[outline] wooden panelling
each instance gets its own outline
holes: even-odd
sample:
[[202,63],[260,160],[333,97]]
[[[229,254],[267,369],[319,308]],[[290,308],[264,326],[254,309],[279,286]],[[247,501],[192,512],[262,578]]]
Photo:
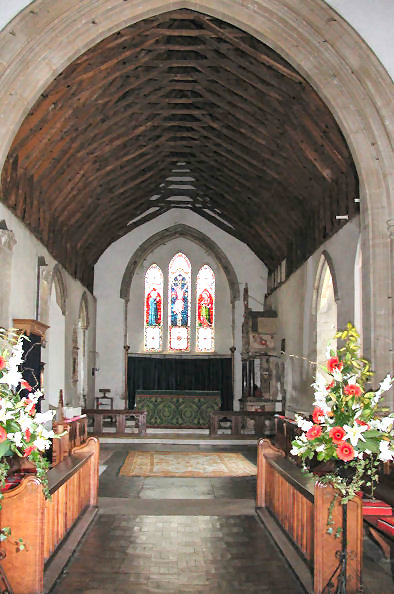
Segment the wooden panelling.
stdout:
[[48,472],[49,485],[51,496],[51,500],[45,500],[40,483],[34,475],[24,478],[18,487],[5,493],[0,514],[1,526],[11,526],[13,538],[22,538],[27,547],[27,551],[17,552],[11,538],[1,544],[6,553],[6,558],[2,563],[15,594],[41,594],[43,590],[44,565],[56,551],[59,545],[87,507],[97,505],[99,444],[97,439],[90,437],[83,446],[74,449],[71,455]]
[[[338,538],[327,532],[327,523],[329,510],[336,492],[331,486],[323,485],[306,478],[294,463],[284,457],[284,452],[276,448],[267,440],[259,440],[258,447],[257,492],[256,505],[257,509],[264,508],[274,517],[308,565],[313,575],[313,594],[321,594],[327,586],[329,580],[338,566],[338,553],[342,548],[342,535]],[[353,594],[359,592],[361,577],[362,545],[362,509],[361,500],[357,497],[347,505],[347,548],[349,555],[347,563],[347,578],[346,593]],[[343,507],[339,502],[340,496],[333,506],[334,534],[337,528],[343,528]],[[337,582],[337,575],[333,580],[334,590]]]

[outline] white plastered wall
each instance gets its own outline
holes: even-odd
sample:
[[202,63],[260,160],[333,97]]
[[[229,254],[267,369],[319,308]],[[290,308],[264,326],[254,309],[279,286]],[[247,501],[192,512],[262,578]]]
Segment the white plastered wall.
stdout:
[[343,328],[347,322],[354,322],[355,287],[354,280],[354,269],[359,236],[359,217],[356,217],[321,246],[286,282],[270,295],[267,302],[278,312],[279,322],[277,338],[279,348],[281,339],[286,338],[285,373],[285,383],[287,403],[287,409],[290,414],[296,411],[310,412],[312,408],[312,391],[311,386],[316,368],[305,360],[316,362],[316,320],[313,305],[314,288],[321,255],[324,250],[330,256],[337,284],[338,296],[337,303],[338,321],[338,329]]
[[[57,263],[47,250],[12,212],[7,209],[4,205],[0,204],[0,220],[5,219],[8,228],[14,233],[16,243],[12,250],[11,271],[8,283],[2,283],[0,287],[1,292],[8,295],[8,318],[1,321],[3,325],[11,327],[14,318],[34,319],[36,314],[37,259],[40,255],[45,258],[48,271],[47,278]],[[89,313],[92,323],[88,331],[88,370],[93,367],[95,347],[95,317],[96,305],[94,297],[87,291],[80,282],[73,278],[65,270],[61,270],[66,290],[66,310],[64,318],[65,338],[65,343],[59,347],[65,353],[64,362],[64,395],[65,403],[77,406],[79,402],[77,397],[76,384],[72,382],[72,329],[78,323],[80,302],[83,292],[86,291],[89,305]],[[88,374],[88,382],[89,394],[94,395],[94,377]],[[46,349],[42,348],[42,360],[46,362]],[[49,396],[43,403],[44,410],[49,406]],[[55,396],[51,395],[51,405],[55,400]],[[48,324],[48,318],[40,320]]]
[[[99,354],[100,368],[96,380],[96,388],[109,388],[114,399],[114,406],[124,407],[124,311],[125,303],[120,297],[120,289],[122,278],[129,260],[132,255],[142,242],[162,230],[180,223],[196,228],[214,241],[225,253],[231,262],[239,283],[241,295],[246,282],[249,287],[250,307],[255,310],[262,310],[266,290],[267,268],[247,246],[193,212],[179,209],[172,210],[141,226],[111,245],[103,254],[95,266],[95,278],[94,293],[97,299],[97,350]],[[243,314],[242,299],[235,302],[235,403],[235,407],[241,395],[241,329]],[[231,316],[226,314],[222,324],[229,324],[229,328],[223,332],[220,342],[220,353],[228,355],[231,344]],[[195,246],[191,247],[189,240],[176,239],[169,252],[174,255],[174,249],[184,250],[187,255],[191,248],[194,254],[204,260],[203,250]],[[139,274],[140,296],[142,296],[142,270]],[[139,343],[132,343],[140,347],[143,339],[142,324],[140,328],[141,335]],[[133,338],[134,327],[130,326],[129,341]],[[142,299],[139,316],[143,321]],[[132,283],[130,305],[133,301],[133,285]],[[223,279],[223,288],[228,283]],[[209,264],[213,259],[205,259]],[[129,305],[129,312],[134,308]]]

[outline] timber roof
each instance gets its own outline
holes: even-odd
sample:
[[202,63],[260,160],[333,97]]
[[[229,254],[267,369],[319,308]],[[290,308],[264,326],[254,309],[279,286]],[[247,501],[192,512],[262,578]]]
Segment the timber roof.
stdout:
[[271,271],[286,257],[289,270],[294,269],[326,238],[339,228],[335,215],[354,214],[358,188],[356,172],[349,149],[331,113],[309,83],[277,53],[247,33],[227,23],[190,10],[178,10],[138,22],[110,36],[78,57],[53,81],[28,114],[11,147],[2,175],[3,199],[69,271],[91,289],[94,264],[108,246],[129,231],[174,207],[191,209],[247,244]]

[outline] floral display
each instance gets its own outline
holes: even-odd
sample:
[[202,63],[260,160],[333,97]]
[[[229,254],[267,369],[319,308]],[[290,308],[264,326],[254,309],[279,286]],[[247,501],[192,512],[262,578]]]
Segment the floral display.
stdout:
[[[50,439],[55,437],[53,431],[45,428],[45,424],[52,419],[54,411],[36,413],[37,402],[43,394],[24,380],[19,368],[23,361],[23,340],[28,340],[12,329],[7,331],[0,329],[0,489],[4,488],[5,483],[10,467],[8,459],[12,456],[29,459],[36,468],[36,474],[42,483],[44,494],[49,496],[46,474],[49,465],[44,454],[51,444]],[[10,528],[1,528],[0,533],[0,541],[8,537],[10,532]],[[22,396],[22,390],[27,392],[27,396]],[[0,500],[4,497],[0,490]]]
[[340,491],[342,504],[356,495],[364,485],[372,492],[377,479],[377,468],[380,463],[394,460],[394,413],[388,414],[381,406],[381,396],[392,387],[394,378],[387,375],[376,391],[367,390],[364,386],[372,375],[368,361],[359,357],[359,335],[353,326],[349,323],[344,331],[338,332],[334,337],[343,341],[344,345],[336,351],[328,347],[326,368],[317,372],[315,381],[312,385],[315,393],[312,421],[296,415],[296,421],[302,432],[292,443],[291,454],[301,457],[304,470],[313,472],[320,475],[319,482],[330,483]]

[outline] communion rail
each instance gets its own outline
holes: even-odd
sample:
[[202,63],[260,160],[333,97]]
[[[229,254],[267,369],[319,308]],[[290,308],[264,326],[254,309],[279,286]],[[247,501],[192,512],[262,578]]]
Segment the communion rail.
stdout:
[[[257,485],[256,510],[259,516],[288,560],[307,592],[322,594],[339,564],[338,551],[342,551],[342,538],[327,533],[327,522],[329,511],[335,492],[333,488],[308,479],[294,463],[285,457],[284,452],[274,447],[269,440],[261,439],[258,443]],[[362,539],[362,508],[361,499],[357,497],[347,504],[347,542],[346,593],[351,594],[359,592],[361,579]],[[339,526],[343,531],[343,506],[336,501],[332,508],[332,518],[335,532]],[[337,573],[333,578],[334,590],[337,584]]]
[[[1,563],[14,594],[40,594],[48,592],[64,566],[70,554],[97,511],[99,441],[91,436],[84,445],[73,449],[72,454],[47,472],[51,499],[46,500],[42,492],[41,483],[34,474],[25,477],[17,487],[5,493],[0,514],[1,527],[8,526],[12,529],[11,538],[1,544],[6,556]],[[17,552],[12,538],[22,538],[28,550]]]

